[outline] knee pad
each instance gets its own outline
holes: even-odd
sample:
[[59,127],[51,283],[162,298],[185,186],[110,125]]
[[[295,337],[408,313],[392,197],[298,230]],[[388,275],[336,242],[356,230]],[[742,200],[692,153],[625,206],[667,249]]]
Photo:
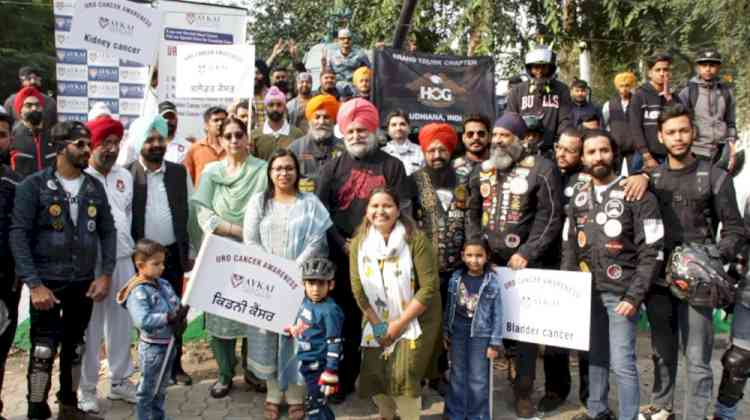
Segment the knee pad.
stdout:
[[733,407],[742,399],[744,387],[750,374],[750,351],[732,345],[725,353],[722,358],[723,370],[718,399],[725,406]]
[[40,403],[46,401],[50,385],[51,375],[55,357],[55,346],[47,342],[39,342],[33,344],[28,376],[29,402],[34,403]]

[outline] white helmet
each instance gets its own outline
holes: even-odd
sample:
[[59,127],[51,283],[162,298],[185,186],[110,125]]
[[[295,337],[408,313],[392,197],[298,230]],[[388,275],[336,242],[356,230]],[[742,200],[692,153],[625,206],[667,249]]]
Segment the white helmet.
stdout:
[[556,55],[548,46],[541,45],[527,52],[525,58],[525,65],[527,73],[531,76],[530,69],[532,64],[548,64],[550,68],[549,74],[545,75],[545,77],[550,77],[555,74],[557,68],[556,65]]

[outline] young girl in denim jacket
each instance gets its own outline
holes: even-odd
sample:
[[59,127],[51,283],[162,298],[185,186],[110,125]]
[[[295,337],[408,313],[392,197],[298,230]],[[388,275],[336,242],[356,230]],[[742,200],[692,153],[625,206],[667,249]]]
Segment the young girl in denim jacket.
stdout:
[[502,308],[500,284],[496,275],[487,262],[488,254],[486,244],[479,240],[468,240],[463,247],[462,257],[465,267],[455,271],[448,283],[448,305],[444,315],[444,341],[451,362],[449,390],[445,402],[444,418],[455,420],[475,419],[490,420],[489,373],[490,363],[495,359],[502,344]]

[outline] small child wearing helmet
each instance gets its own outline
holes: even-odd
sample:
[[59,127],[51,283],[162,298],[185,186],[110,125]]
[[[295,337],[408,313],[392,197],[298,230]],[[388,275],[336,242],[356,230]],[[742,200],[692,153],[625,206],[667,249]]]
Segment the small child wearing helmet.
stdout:
[[288,327],[288,332],[296,338],[298,343],[297,358],[301,361],[300,372],[305,380],[308,393],[305,405],[306,414],[310,420],[324,420],[335,419],[335,415],[327,404],[326,397],[335,393],[338,387],[338,366],[343,348],[342,329],[344,313],[329,295],[334,287],[335,264],[325,258],[314,257],[305,261],[302,267],[305,295],[294,326]]

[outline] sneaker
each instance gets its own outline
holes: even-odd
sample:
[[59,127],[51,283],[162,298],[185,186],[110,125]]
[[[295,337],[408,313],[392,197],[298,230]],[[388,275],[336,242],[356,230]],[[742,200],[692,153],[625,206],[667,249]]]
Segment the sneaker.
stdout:
[[609,410],[608,410],[594,417],[589,416],[587,412],[580,413],[571,418],[571,420],[617,420],[613,413]]
[[221,398],[226,397],[229,393],[232,387],[232,381],[228,384],[223,384],[219,381],[216,381],[210,388],[210,396],[217,399]]
[[537,405],[538,411],[545,413],[549,413],[557,410],[560,406],[564,404],[565,399],[553,392],[547,392],[542,398]]
[[99,408],[97,395],[95,389],[93,392],[83,391],[79,390],[78,395],[78,408],[82,411],[89,413],[99,413]]
[[654,406],[649,406],[639,413],[638,420],[675,420],[675,414],[671,411],[664,409],[660,409]]
[[99,416],[91,413],[87,413],[79,409],[75,406],[71,405],[66,405],[60,404],[57,419],[60,420],[104,420],[104,417]]
[[135,404],[137,400],[136,399],[136,386],[129,381],[126,380],[119,384],[111,384],[110,389],[109,395],[106,397],[111,400],[121,400],[130,403]]

